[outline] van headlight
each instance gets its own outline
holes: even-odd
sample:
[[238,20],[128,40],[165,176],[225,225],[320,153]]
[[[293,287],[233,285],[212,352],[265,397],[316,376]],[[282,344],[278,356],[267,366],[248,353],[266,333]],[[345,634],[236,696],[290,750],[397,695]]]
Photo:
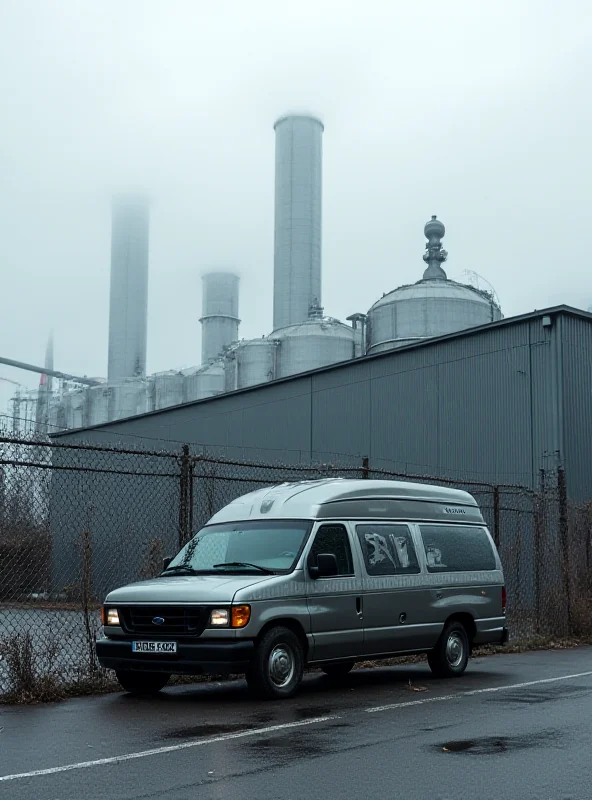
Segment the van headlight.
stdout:
[[118,610],[115,608],[102,607],[102,622],[103,626],[120,626],[120,621],[119,617]]
[[210,613],[209,626],[215,628],[221,627],[242,628],[246,626],[250,620],[251,610],[249,605],[237,605],[230,608],[213,609]]
[[210,614],[209,626],[214,627],[228,627],[229,623],[229,613],[228,609],[213,609]]

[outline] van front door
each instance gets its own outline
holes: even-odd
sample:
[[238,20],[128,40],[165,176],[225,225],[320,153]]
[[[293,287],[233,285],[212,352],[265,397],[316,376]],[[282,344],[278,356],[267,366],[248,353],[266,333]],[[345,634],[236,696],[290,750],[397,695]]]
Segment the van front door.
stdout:
[[[359,562],[354,561],[349,533],[343,524],[333,523],[321,524],[315,534],[307,558],[307,599],[314,642],[313,651],[310,655],[310,660],[320,661],[361,656],[363,643],[361,580]],[[316,566],[316,559],[319,554],[334,554],[337,560],[338,574],[334,577],[311,579],[308,568]]]

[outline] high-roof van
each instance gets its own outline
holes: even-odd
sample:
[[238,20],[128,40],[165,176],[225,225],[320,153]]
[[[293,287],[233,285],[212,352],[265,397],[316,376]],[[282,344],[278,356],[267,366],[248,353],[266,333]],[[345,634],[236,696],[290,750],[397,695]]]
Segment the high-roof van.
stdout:
[[327,479],[292,483],[262,489],[236,499],[213,516],[173,559],[166,559],[161,576],[112,590],[102,607],[103,629],[96,646],[100,665],[114,670],[122,687],[128,692],[145,694],[160,691],[173,674],[245,674],[250,687],[265,698],[286,698],[295,694],[306,667],[318,667],[329,676],[344,677],[358,661],[425,653],[433,674],[446,678],[463,674],[473,646],[507,642],[505,578],[499,556],[475,499],[466,492],[435,486],[403,482],[348,479]]

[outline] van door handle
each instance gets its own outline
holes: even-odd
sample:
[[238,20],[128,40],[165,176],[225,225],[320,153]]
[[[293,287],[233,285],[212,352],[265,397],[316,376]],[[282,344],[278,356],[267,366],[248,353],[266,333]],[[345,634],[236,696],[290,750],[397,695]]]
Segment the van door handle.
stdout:
[[356,610],[357,614],[361,616],[362,614],[362,601],[361,597],[357,597],[356,600]]
[[442,597],[442,592],[440,591],[436,591],[435,593],[436,599],[441,599]]

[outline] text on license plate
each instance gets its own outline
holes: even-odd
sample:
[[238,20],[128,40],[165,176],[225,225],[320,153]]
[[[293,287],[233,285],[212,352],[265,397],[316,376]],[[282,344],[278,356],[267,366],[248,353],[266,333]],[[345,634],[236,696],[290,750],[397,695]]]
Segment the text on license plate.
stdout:
[[175,642],[138,641],[132,641],[132,652],[137,653],[173,654],[177,652],[177,643]]

